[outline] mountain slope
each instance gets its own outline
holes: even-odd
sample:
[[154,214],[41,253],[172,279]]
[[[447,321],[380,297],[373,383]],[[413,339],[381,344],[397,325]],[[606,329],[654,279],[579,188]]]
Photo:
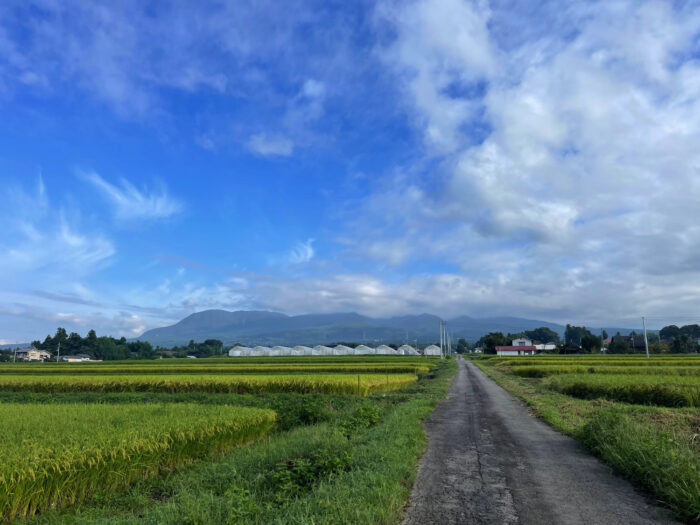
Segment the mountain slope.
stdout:
[[[265,311],[242,311],[209,310],[193,314],[173,325],[146,331],[138,338],[156,345],[167,346],[186,344],[189,340],[202,341],[210,338],[221,339],[226,345],[238,342],[250,345],[269,345],[326,344],[338,342],[364,342],[369,343],[392,342],[396,343],[411,342],[427,343],[439,341],[439,317],[429,314],[411,315],[386,318],[372,318],[355,313],[309,314],[294,316]],[[461,337],[474,341],[490,331],[517,332],[542,326],[546,326],[563,335],[564,327],[555,323],[512,317],[498,317],[481,319],[462,316],[448,321],[449,328],[455,340]]]

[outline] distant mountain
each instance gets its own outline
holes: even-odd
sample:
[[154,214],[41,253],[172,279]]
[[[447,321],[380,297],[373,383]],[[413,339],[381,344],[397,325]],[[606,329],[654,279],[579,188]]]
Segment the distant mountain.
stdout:
[[[412,342],[426,343],[439,341],[439,317],[429,314],[411,315],[386,318],[372,318],[355,313],[311,314],[293,316],[267,311],[242,311],[208,310],[193,314],[173,325],[146,331],[138,338],[156,345],[167,346],[187,344],[190,340],[201,341],[212,338],[222,340],[226,345],[238,342],[249,345],[270,345],[325,344],[337,342],[395,343]],[[563,335],[564,327],[554,323],[513,317],[475,318],[464,316],[447,321],[454,339],[462,337],[473,342],[490,331],[517,332],[542,326],[546,326]]]
[[[187,344],[191,339],[199,342],[209,339],[219,339],[228,345],[238,342],[248,345],[311,345],[341,342],[390,343],[402,343],[406,342],[433,343],[439,340],[439,317],[427,313],[386,318],[373,318],[354,313],[312,314],[293,316],[267,311],[242,311],[208,310],[193,314],[173,325],[146,331],[138,339],[150,342],[155,345],[170,346]],[[461,316],[447,321],[450,331],[455,339],[464,338],[473,342],[489,332],[515,333],[544,326],[551,329],[563,336],[565,327],[552,322],[514,317],[500,317],[478,318]],[[625,336],[632,330],[621,328],[606,328],[611,335],[619,331]],[[590,328],[596,334],[600,333],[600,329]]]
[[18,348],[22,349],[23,348],[27,348],[31,347],[31,343],[16,343],[14,344],[4,344],[0,345],[0,350],[8,350]]

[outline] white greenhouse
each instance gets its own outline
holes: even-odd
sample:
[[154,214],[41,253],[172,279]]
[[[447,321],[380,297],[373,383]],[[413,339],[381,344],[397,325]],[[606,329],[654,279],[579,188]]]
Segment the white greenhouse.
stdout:
[[344,345],[338,345],[332,348],[333,354],[331,355],[353,355],[353,349]]
[[423,355],[428,356],[441,356],[442,354],[440,347],[436,345],[430,345],[423,350]]
[[354,355],[374,355],[376,350],[365,345],[360,345],[354,348]]
[[237,346],[230,349],[228,353],[229,357],[237,357],[250,356],[253,350],[249,347]]
[[313,348],[313,355],[321,356],[328,355],[333,355],[333,349],[329,347],[322,345],[318,345]]
[[398,353],[401,355],[412,355],[410,356],[420,355],[416,349],[410,345],[404,344],[398,348]]
[[396,350],[386,345],[379,345],[375,350],[377,355],[393,355],[397,354]]

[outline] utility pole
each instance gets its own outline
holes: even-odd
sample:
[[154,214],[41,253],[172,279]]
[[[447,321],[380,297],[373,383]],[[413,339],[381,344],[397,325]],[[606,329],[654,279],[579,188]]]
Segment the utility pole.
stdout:
[[60,341],[58,342],[57,355],[57,362],[60,362]]
[[443,322],[444,321],[440,320],[440,341],[441,359],[443,356]]
[[649,347],[648,342],[646,325],[644,316],[642,316],[644,334],[644,338],[646,353],[647,358],[649,358],[650,357],[649,352]]

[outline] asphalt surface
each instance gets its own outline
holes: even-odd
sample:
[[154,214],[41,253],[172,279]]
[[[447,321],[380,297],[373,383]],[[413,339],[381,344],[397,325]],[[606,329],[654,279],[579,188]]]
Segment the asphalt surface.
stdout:
[[614,475],[611,469],[589,454],[573,439],[561,434],[528,413],[527,406],[502,389],[474,365],[460,358],[458,373],[451,386],[448,398],[441,402],[424,425],[429,437],[427,449],[421,460],[418,475],[404,519],[404,525],[449,524],[644,524],[675,523],[666,511],[655,506],[628,482]]

